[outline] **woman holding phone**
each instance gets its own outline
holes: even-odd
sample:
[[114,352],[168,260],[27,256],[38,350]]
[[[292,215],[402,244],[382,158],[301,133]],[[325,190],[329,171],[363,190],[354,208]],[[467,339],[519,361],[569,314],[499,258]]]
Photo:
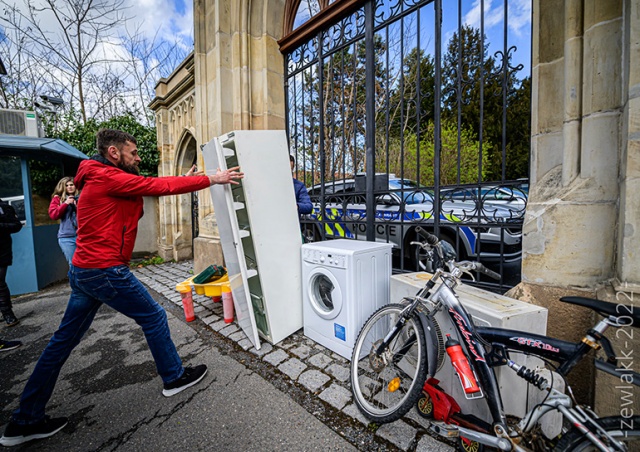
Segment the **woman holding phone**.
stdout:
[[62,250],[70,266],[76,247],[76,232],[77,228],[76,209],[77,198],[79,194],[72,177],[63,177],[58,183],[52,197],[48,212],[51,219],[56,220],[60,220],[60,225],[57,237],[59,245]]

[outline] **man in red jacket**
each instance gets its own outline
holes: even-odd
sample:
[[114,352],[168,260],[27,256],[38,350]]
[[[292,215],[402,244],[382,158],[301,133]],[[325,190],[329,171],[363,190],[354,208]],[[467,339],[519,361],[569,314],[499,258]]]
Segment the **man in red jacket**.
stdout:
[[184,368],[170,336],[166,313],[131,272],[128,267],[136,238],[138,221],[143,214],[143,197],[181,194],[203,189],[215,184],[237,183],[244,175],[235,167],[209,176],[193,174],[193,168],[187,175],[193,177],[166,177],[156,178],[140,176],[138,166],[140,162],[134,136],[121,131],[102,129],[97,134],[98,155],[80,164],[75,183],[82,191],[82,198],[77,211],[77,248],[68,274],[72,291],[67,308],[60,325],[42,354],[22,394],[19,407],[14,413],[0,441],[3,446],[17,445],[35,439],[52,436],[67,425],[67,418],[48,418],[45,414],[45,407],[52,394],[59,373],[64,363],[89,327],[99,308],[105,304],[136,321],[142,329],[164,384],[163,395],[169,397],[200,382],[208,371],[205,365]]

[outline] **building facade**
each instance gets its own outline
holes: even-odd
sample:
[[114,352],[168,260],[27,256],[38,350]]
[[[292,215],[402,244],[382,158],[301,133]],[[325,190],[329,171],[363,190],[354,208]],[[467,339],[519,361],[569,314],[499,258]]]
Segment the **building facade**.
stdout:
[[[168,176],[184,174],[189,171],[193,164],[198,164],[197,155],[195,98],[194,55],[190,54],[168,79],[161,79],[156,86],[156,97],[149,106],[155,111],[160,161],[158,171],[159,176]],[[160,197],[158,203],[159,220],[158,235],[158,253],[165,260],[183,260],[193,257],[194,237],[199,223],[197,213],[198,195],[184,194],[177,196]],[[215,231],[202,231],[212,238]]]

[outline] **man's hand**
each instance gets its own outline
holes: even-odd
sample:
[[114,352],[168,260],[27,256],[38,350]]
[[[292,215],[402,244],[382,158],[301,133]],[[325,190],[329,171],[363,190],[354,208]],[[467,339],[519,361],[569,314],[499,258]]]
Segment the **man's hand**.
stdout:
[[211,185],[218,184],[238,184],[237,180],[241,179],[245,176],[243,172],[238,171],[240,167],[237,166],[232,168],[222,171],[218,167],[216,175],[209,175],[210,183]]
[[197,170],[197,166],[194,164],[191,168],[184,176],[199,176],[204,175],[204,171],[195,171]]

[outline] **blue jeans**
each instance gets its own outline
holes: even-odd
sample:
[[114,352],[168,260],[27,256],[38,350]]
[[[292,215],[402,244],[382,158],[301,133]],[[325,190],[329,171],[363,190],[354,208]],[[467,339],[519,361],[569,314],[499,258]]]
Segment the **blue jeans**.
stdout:
[[45,407],[51,396],[61,369],[73,349],[79,342],[90,326],[98,310],[104,303],[135,321],[141,326],[163,382],[168,383],[180,378],[184,370],[179,356],[170,336],[166,313],[131,272],[127,266],[123,265],[104,269],[83,269],[70,266],[69,278],[72,291],[64,316],[58,329],[54,334],[41,356],[22,394],[19,407],[13,414],[13,421],[18,424],[30,424],[40,422],[45,417]]
[[76,249],[76,237],[59,237],[58,240],[59,245],[64,255],[70,266],[71,266],[71,262]]

